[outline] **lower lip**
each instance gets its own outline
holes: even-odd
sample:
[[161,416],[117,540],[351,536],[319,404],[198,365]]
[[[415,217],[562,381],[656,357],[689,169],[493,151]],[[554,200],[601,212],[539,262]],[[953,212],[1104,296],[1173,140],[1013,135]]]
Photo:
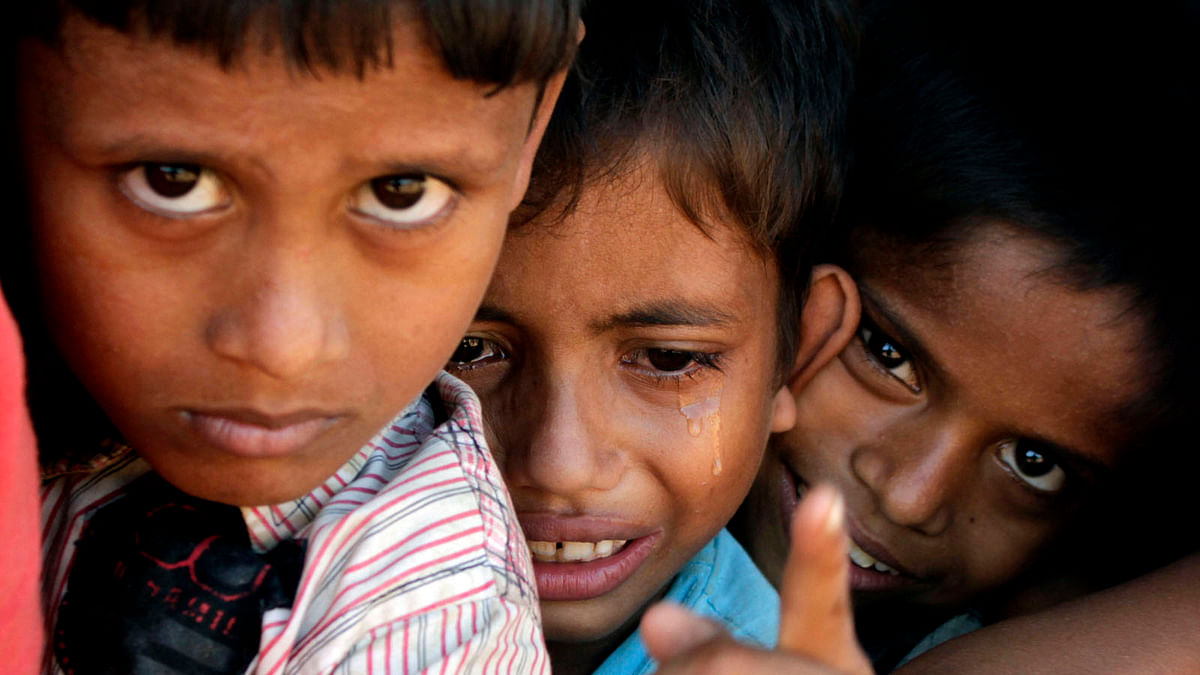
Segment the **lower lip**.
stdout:
[[655,544],[661,537],[661,532],[628,541],[621,551],[609,557],[586,562],[570,562],[566,563],[533,561],[533,568],[541,600],[568,601],[586,600],[600,596],[613,590],[634,574],[647,559]]
[[250,458],[270,458],[291,455],[309,444],[336,422],[337,417],[321,417],[274,429],[236,421],[228,418],[188,412],[187,419],[192,429],[208,443],[230,454]]

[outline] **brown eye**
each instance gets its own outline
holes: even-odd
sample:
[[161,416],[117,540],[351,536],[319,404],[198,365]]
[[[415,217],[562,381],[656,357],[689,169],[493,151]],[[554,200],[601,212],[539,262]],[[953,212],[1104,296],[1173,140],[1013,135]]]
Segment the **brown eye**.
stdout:
[[159,215],[172,218],[187,218],[221,211],[232,206],[233,202],[221,178],[212,170],[199,165],[180,163],[145,163],[123,172],[118,178],[117,187],[132,201],[141,208]]
[[880,333],[867,332],[868,339],[867,344],[868,348],[876,357],[884,367],[890,370],[904,365],[908,358],[896,347],[888,336]]
[[409,230],[416,229],[438,222],[453,208],[457,201],[457,192],[444,181],[425,174],[393,174],[374,178],[358,186],[350,198],[350,207],[352,211],[395,230]]
[[452,368],[462,368],[474,365],[482,365],[488,362],[505,358],[506,354],[500,346],[493,341],[478,337],[468,336],[461,340],[458,347],[450,358],[448,366]]
[[146,165],[144,168],[146,184],[158,195],[169,198],[177,198],[186,194],[196,187],[200,180],[201,168],[196,165],[180,164],[176,165],[166,164],[157,164],[155,165]]
[[1016,465],[1022,474],[1033,477],[1043,476],[1055,468],[1055,462],[1045,455],[1029,448],[1024,450],[1019,450],[1016,454]]
[[647,360],[651,366],[658,370],[666,372],[675,372],[687,368],[695,359],[695,353],[687,351],[659,349],[647,349],[646,354]]
[[401,175],[377,177],[370,181],[371,188],[376,198],[380,204],[389,209],[407,209],[416,204],[425,193],[425,176]]
[[1005,442],[999,449],[999,459],[1018,479],[1039,491],[1049,493],[1056,493],[1062,490],[1066,477],[1066,473],[1051,450],[1041,447],[1036,443],[1023,440]]
[[864,315],[859,326],[859,337],[872,361],[915,393],[919,393],[921,388],[916,369],[907,352],[894,340]]

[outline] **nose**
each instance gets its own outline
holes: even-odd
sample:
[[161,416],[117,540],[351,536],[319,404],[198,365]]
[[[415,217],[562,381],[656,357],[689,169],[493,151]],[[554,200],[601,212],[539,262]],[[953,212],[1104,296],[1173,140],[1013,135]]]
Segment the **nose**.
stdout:
[[958,500],[970,489],[970,469],[977,464],[981,443],[966,425],[942,425],[937,425],[936,433],[897,434],[881,437],[855,451],[851,457],[851,468],[856,477],[875,495],[877,505],[882,515],[895,524],[932,536],[944,533],[953,521]]
[[225,359],[233,360],[279,380],[296,380],[318,367],[344,358],[349,352],[349,332],[337,301],[336,264],[324,265],[317,246],[288,244],[279,237],[264,237],[258,246],[251,244],[243,248],[239,263],[209,319],[206,338],[211,349]]
[[589,391],[595,383],[581,376],[547,368],[535,374],[527,369],[516,375],[525,379],[514,405],[507,405],[509,413],[498,423],[509,428],[496,430],[504,446],[504,474],[510,486],[532,488],[542,493],[565,498],[614,488],[620,481],[623,470],[621,452],[606,441],[603,411],[595,393]]

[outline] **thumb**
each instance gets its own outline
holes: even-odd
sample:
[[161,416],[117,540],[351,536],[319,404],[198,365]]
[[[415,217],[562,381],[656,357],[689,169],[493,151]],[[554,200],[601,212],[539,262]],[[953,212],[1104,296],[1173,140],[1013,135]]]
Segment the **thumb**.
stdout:
[[829,485],[817,485],[802,499],[792,523],[791,546],[781,585],[780,649],[809,657],[843,672],[856,674],[874,672],[857,641],[849,592],[848,552],[844,530],[844,502],[840,494]]
[[651,657],[660,663],[665,663],[689,651],[702,644],[725,634],[725,630],[712,620],[693,614],[682,606],[671,602],[661,602],[648,609],[641,621],[642,638]]

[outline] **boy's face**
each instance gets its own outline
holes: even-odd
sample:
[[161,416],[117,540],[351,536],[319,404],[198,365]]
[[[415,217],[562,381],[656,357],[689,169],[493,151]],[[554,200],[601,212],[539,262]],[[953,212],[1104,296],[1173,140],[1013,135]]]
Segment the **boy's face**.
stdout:
[[227,72],[212,57],[158,41],[136,40],[73,17],[65,26],[61,52],[33,42],[23,45],[22,113],[32,197],[36,251],[55,340],[72,367],[129,441],[168,480],[188,493],[233,504],[265,504],[296,498],[327,479],[429,383],[461,337],[486,286],[506,228],[506,217],[524,192],[530,160],[557,89],[552,85],[531,132],[536,86],[516,86],[485,97],[493,87],[452,79],[411,22],[397,19],[392,66],[357,78],[347,74],[295,72],[279,57],[251,49]]
[[641,168],[614,184],[588,186],[576,211],[561,223],[533,222],[511,233],[480,311],[449,367],[480,393],[493,449],[502,465],[520,519],[533,551],[547,638],[552,641],[596,641],[623,637],[642,608],[664,589],[685,562],[720,530],[746,493],[757,470],[770,430],[785,428],[792,420],[790,393],[775,382],[777,274],[732,228],[715,225],[709,238],[675,208],[651,169]]
[[1047,270],[1056,260],[1054,246],[998,226],[986,226],[952,250],[953,262],[887,260],[890,251],[868,250],[861,285],[863,319],[856,339],[797,393],[798,421],[794,430],[778,436],[744,511],[739,516],[754,556],[776,582],[785,557],[787,525],[799,495],[816,482],[830,482],[845,494],[852,554],[851,583],[859,606],[883,599],[941,605],[962,603],[1017,576],[1077,509],[1084,496],[1110,471],[1129,432],[1118,421],[1121,407],[1137,399],[1144,386],[1137,357],[1142,324],[1125,310],[1128,298],[1118,290],[1075,291]]

